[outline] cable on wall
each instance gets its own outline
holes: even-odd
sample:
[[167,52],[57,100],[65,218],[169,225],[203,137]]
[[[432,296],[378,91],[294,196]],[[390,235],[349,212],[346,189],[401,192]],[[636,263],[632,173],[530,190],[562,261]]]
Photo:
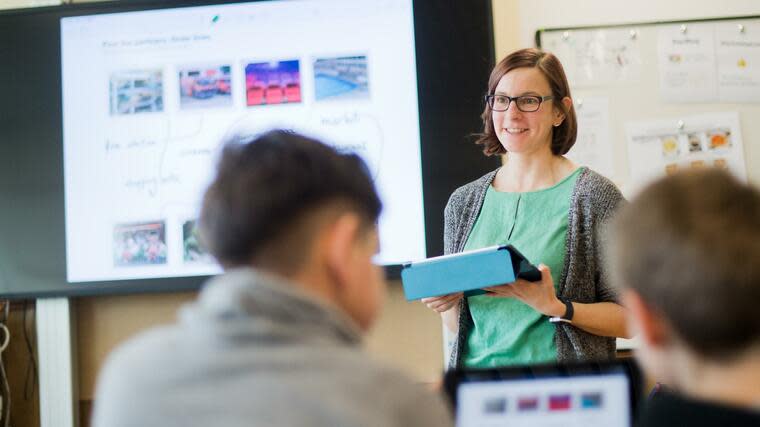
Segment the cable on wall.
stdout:
[[10,342],[10,333],[6,325],[9,317],[10,301],[6,300],[2,302],[4,306],[0,315],[0,335],[2,335],[0,345],[0,380],[2,387],[0,391],[0,395],[2,398],[0,412],[0,420],[4,427],[8,427],[10,424],[10,412],[11,404],[10,389],[4,363],[3,357],[2,357]]
[[[32,399],[37,389],[37,362],[31,336],[32,336],[34,331],[32,322],[30,333],[27,319],[28,309],[28,301],[25,300],[23,304],[23,311],[22,322],[24,339],[27,349],[29,357],[25,374],[24,397],[27,400]],[[34,315],[30,317],[34,320]]]

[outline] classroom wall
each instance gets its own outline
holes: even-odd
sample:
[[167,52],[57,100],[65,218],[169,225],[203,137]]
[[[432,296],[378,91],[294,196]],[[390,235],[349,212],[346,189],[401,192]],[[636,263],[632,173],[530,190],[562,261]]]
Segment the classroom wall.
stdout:
[[492,0],[492,13],[494,37],[494,45],[495,57],[497,60],[505,56],[512,51],[521,47],[520,34],[521,27],[519,22],[520,10],[518,0]]

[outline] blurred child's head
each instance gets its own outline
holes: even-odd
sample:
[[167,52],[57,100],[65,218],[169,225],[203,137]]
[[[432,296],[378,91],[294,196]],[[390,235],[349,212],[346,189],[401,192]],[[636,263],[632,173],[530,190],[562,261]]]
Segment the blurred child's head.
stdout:
[[760,193],[756,188],[743,184],[726,172],[715,169],[679,173],[657,181],[645,189],[618,213],[611,226],[612,236],[609,247],[608,258],[615,283],[623,289],[623,302],[630,311],[629,326],[644,342],[638,354],[644,367],[660,378],[667,377],[667,358],[677,351],[711,363],[728,363],[760,345],[760,318],[757,307],[760,297]]
[[365,329],[369,327],[376,315],[383,297],[384,287],[382,272],[371,260],[378,249],[377,221],[381,210],[381,203],[365,164],[357,155],[341,153],[319,141],[286,131],[272,131],[245,142],[228,144],[223,150],[214,179],[204,196],[200,220],[201,237],[209,250],[225,268],[249,266],[290,278],[306,277],[308,282],[322,278],[330,287],[327,296]]

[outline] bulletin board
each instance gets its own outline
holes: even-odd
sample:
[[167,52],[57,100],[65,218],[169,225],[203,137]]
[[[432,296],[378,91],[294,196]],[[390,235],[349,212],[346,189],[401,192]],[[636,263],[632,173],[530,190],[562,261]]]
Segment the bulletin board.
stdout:
[[543,29],[536,32],[537,46],[558,56],[568,76],[579,124],[578,140],[567,156],[597,171],[613,180],[629,197],[653,179],[684,169],[708,167],[726,168],[742,180],[760,183],[760,16],[744,16],[727,18],[585,27]]

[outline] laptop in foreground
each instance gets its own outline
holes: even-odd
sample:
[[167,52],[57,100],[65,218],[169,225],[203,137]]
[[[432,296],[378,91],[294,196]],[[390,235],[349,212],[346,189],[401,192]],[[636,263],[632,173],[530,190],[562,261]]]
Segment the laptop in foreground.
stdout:
[[542,365],[485,369],[461,369],[448,371],[444,379],[444,386],[455,413],[457,427],[582,427],[629,427],[633,425],[636,409],[643,391],[640,371],[633,360],[619,360],[608,362],[595,362],[566,365]]

